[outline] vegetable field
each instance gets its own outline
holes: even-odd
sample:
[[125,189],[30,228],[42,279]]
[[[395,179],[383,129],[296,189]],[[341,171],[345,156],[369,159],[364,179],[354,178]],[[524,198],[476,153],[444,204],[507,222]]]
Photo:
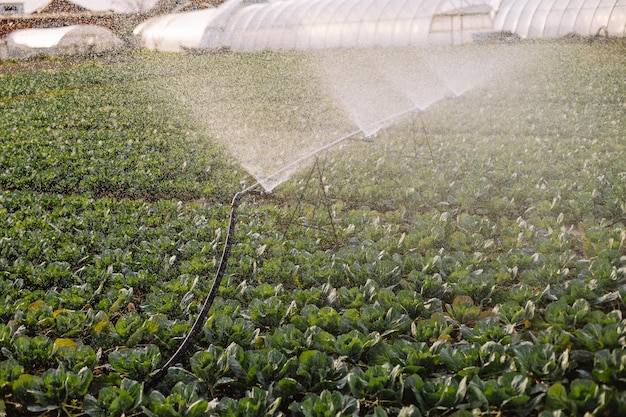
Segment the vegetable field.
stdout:
[[[0,64],[0,156],[0,415],[15,416],[442,416],[626,416],[626,130],[626,50],[623,44],[607,42],[524,42],[483,47],[516,48],[519,55],[544,51],[505,86],[484,86],[457,99],[441,102],[380,132],[374,142],[333,149],[275,190],[273,196],[247,198],[240,208],[235,239],[226,275],[207,321],[182,359],[154,389],[144,382],[166,362],[189,330],[212,283],[221,254],[232,194],[253,181],[219,143],[197,125],[184,106],[163,92],[201,73],[210,82],[240,85],[246,98],[302,73],[310,58],[300,53],[227,53],[189,56],[132,52],[107,63],[96,61],[45,71],[8,73],[12,62]],[[251,92],[255,74],[263,74],[264,84]],[[315,89],[310,80],[302,80],[301,89]]]

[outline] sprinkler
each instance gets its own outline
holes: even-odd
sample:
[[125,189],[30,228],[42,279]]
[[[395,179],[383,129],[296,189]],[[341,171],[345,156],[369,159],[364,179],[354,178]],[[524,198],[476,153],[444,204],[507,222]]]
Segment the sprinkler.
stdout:
[[[295,168],[310,158],[342,142],[353,138],[361,133],[360,129],[342,137],[327,145],[321,147],[289,164],[262,180],[235,194],[231,203],[231,209],[228,229],[220,262],[213,283],[198,315],[189,332],[176,351],[164,365],[155,373],[150,377],[146,383],[146,387],[152,388],[164,378],[169,368],[178,361],[185,352],[204,323],[209,310],[216,296],[223,277],[225,273],[230,254],[235,227],[236,222],[237,210],[243,197],[249,194],[254,194],[265,195],[272,190],[258,191],[256,190],[264,184],[271,183],[285,173]],[[370,141],[373,139],[369,136],[361,139]]]
[[[189,332],[176,351],[162,367],[147,380],[146,387],[152,388],[163,379],[172,365],[176,363],[185,352],[195,336],[203,325],[209,310],[216,296],[228,263],[235,227],[237,210],[243,197],[249,194],[265,195],[270,192],[272,188],[282,182],[281,178],[286,174],[294,170],[300,165],[320,153],[348,140],[354,139],[367,142],[372,142],[378,130],[383,126],[404,115],[417,111],[421,111],[418,106],[386,118],[372,125],[379,127],[368,131],[373,133],[367,133],[361,129],[352,132],[303,156],[256,183],[243,190],[236,193],[232,199],[228,230],[220,262],[211,288],[198,315]],[[263,187],[265,191],[258,191],[258,187]]]

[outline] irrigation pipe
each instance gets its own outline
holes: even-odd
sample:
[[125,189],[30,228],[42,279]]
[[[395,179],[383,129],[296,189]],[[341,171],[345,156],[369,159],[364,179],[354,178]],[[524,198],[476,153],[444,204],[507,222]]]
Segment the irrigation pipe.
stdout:
[[203,325],[209,310],[213,303],[226,270],[226,267],[229,259],[235,227],[238,207],[242,198],[246,195],[253,192],[264,183],[296,167],[308,159],[328,149],[361,133],[361,130],[357,130],[315,150],[294,161],[260,181],[235,194],[232,200],[228,229],[224,246],[218,269],[215,276],[214,281],[199,313],[189,332],[183,340],[176,351],[162,367],[147,380],[146,387],[152,388],[165,377],[170,367],[177,362],[185,352],[195,336]]
[[[314,156],[362,133],[364,131],[360,129],[352,132],[301,157],[278,170],[256,183],[241,191],[235,194],[232,200],[228,229],[224,246],[218,269],[215,276],[214,281],[199,313],[189,332],[183,340],[178,348],[165,364],[155,373],[150,377],[146,383],[146,387],[152,388],[163,379],[172,365],[176,363],[185,352],[202,326],[217,294],[226,269],[230,254],[236,221],[237,211],[241,200],[244,196],[253,192],[263,184],[293,169]],[[388,122],[419,109],[418,107],[414,107],[373,124],[372,126],[377,126]]]
[[223,277],[225,272],[231,249],[235,226],[237,209],[239,205],[241,198],[255,189],[257,184],[235,194],[232,201],[228,230],[220,262],[213,284],[197,317],[189,332],[176,351],[157,373],[151,376],[146,385],[147,387],[152,388],[166,375],[168,370],[185,352],[195,336],[202,326],[209,310],[216,296]]

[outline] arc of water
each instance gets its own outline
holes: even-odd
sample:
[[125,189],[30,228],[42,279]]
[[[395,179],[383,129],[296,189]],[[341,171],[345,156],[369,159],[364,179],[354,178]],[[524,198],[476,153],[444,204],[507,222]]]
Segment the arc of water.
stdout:
[[432,98],[426,103],[416,103],[416,100],[405,94],[405,97],[411,101],[415,105],[360,127],[356,130],[345,135],[302,156],[255,183],[244,191],[252,190],[261,186],[267,191],[271,191],[278,185],[287,180],[292,173],[301,165],[310,159],[319,154],[361,134],[366,137],[370,137],[383,128],[387,127],[398,119],[412,113],[421,112],[438,101],[451,97],[458,97],[464,93],[456,94],[453,89],[448,87],[446,90]]
[[[391,52],[376,50],[373,56],[363,51],[357,56],[348,56],[348,62],[339,61],[339,68],[335,71],[343,75],[337,78],[328,76],[328,68],[337,68],[336,60],[323,61],[322,77],[328,84],[329,88],[355,123],[361,128],[366,135],[371,135],[401,115],[418,110],[423,111],[434,104],[446,98],[459,97],[484,82],[487,77],[485,65],[479,65],[475,58],[468,64],[458,65],[456,56],[445,51],[441,52],[443,56],[437,51],[431,53],[419,50],[419,56],[413,55],[409,50],[399,56],[395,50]],[[440,68],[435,64],[440,61],[446,64],[446,68]],[[362,68],[367,68],[366,72],[362,73]],[[380,113],[385,113],[380,120]],[[466,58],[460,61],[465,62]]]
[[284,166],[246,189],[246,192],[257,188],[261,186],[267,191],[271,191],[278,185],[288,179],[289,175],[294,171],[302,164],[311,158],[343,142],[353,138],[362,133],[362,129],[358,129],[343,136],[306,154]]
[[293,161],[269,175],[242,191],[245,193],[253,190],[259,187],[263,187],[267,192],[271,191],[278,185],[288,179],[291,173],[304,163],[315,156],[338,145],[343,142],[355,138],[359,135],[364,135],[363,139],[370,138],[374,133],[390,124],[396,120],[411,113],[423,111],[419,106],[415,106],[387,117],[383,118],[363,129],[360,128],[316,149]]

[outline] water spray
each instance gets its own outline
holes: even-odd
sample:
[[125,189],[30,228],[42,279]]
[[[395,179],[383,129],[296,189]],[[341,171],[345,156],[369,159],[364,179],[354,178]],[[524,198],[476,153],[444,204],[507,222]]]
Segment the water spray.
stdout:
[[[211,288],[196,319],[189,332],[176,351],[160,369],[150,377],[146,384],[147,388],[152,388],[165,377],[169,368],[178,361],[203,325],[209,310],[216,296],[226,270],[235,229],[237,210],[243,197],[253,193],[264,195],[271,192],[274,187],[283,181],[283,176],[288,174],[313,157],[346,141],[356,139],[372,143],[377,132],[397,119],[411,113],[424,111],[419,106],[415,106],[380,120],[362,129],[358,129],[314,150],[288,164],[254,184],[236,193],[232,200],[228,229],[220,262]],[[262,192],[257,190],[263,188]]]
[[[275,181],[280,179],[284,174],[289,172],[316,155],[337,145],[345,141],[357,138],[362,132],[362,130],[356,130],[336,140],[313,151],[292,162],[265,178],[235,194],[232,200],[228,229],[220,262],[213,283],[198,315],[189,332],[176,351],[162,367],[147,380],[146,387],[152,388],[165,377],[169,368],[178,361],[203,325],[209,310],[213,303],[226,270],[235,229],[237,210],[243,197],[249,194],[253,194],[264,195],[270,192],[273,187],[276,186]],[[371,135],[365,136],[361,139],[371,141]],[[263,184],[275,184],[268,188]],[[257,190],[261,187],[265,189],[261,191]]]
[[363,131],[370,131],[374,132],[367,135],[362,139],[367,140],[371,140],[373,135],[375,135],[376,132],[392,123],[396,120],[402,117],[416,112],[420,113],[424,110],[419,106],[415,106],[408,109],[399,112],[378,121],[366,127]]
[[[228,229],[220,262],[213,283],[198,315],[189,332],[176,351],[160,369],[150,377],[146,384],[147,388],[152,388],[165,377],[170,367],[178,361],[203,325],[209,310],[217,294],[226,269],[230,254],[235,228],[237,210],[243,197],[250,194],[264,195],[271,192],[274,187],[283,181],[283,176],[291,172],[313,157],[342,143],[353,139],[372,142],[377,131],[403,116],[418,111],[423,111],[419,106],[415,106],[380,120],[363,129],[358,129],[322,146],[290,163],[254,184],[236,193],[232,200]],[[259,187],[264,189],[259,191]]]

